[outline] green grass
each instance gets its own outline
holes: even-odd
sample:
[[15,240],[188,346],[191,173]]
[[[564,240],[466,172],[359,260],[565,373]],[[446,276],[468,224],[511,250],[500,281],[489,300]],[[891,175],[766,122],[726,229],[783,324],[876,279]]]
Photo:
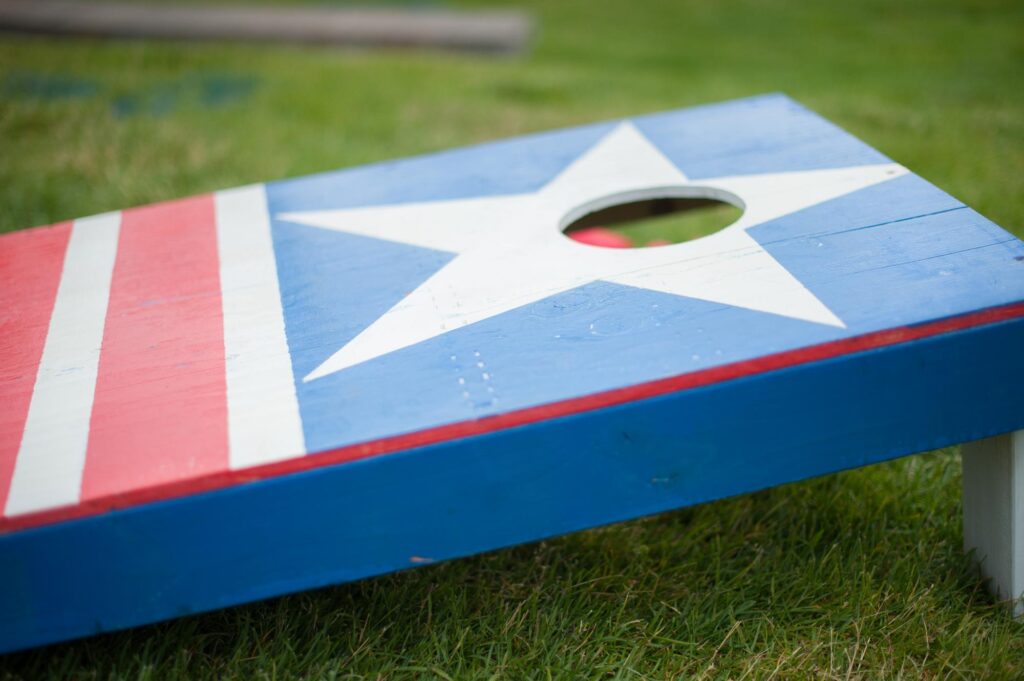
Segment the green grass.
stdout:
[[[355,52],[310,48],[0,37],[0,231],[258,181],[366,163],[531,131],[778,90],[792,95],[1021,236],[1024,216],[1024,9],[1020,2],[872,1],[843,3],[534,1],[540,32],[529,56],[493,60],[452,54]],[[956,451],[944,451],[511,550],[2,658],[0,676],[19,678],[520,678],[737,678],[1020,677],[1024,672],[1024,630],[989,600],[961,552],[959,463]]]
[[611,220],[599,219],[600,213],[588,215],[566,228],[566,233],[593,226],[600,226],[626,237],[634,247],[643,247],[653,242],[680,243],[712,234],[733,223],[743,215],[743,209],[724,202],[694,199],[677,201],[680,205],[672,209],[676,212],[648,215],[641,212],[641,216]]

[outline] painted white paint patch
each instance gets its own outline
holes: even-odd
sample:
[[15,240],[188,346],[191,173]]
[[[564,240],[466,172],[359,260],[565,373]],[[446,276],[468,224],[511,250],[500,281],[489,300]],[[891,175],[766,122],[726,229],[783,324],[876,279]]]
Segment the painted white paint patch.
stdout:
[[228,412],[229,453],[231,469],[239,469],[305,454],[304,438],[287,342],[265,193],[262,184],[216,193],[215,199],[224,324]]
[[76,220],[73,225],[65,256],[61,278],[37,375],[5,510],[8,516],[77,503],[79,499],[101,348],[121,220],[120,212]]

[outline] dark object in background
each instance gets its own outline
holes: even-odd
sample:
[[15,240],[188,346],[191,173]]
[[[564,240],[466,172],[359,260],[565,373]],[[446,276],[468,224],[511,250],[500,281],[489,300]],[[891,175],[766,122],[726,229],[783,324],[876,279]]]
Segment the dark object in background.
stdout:
[[513,11],[487,11],[467,12],[424,10],[417,11],[307,7],[302,8],[163,6],[41,0],[26,2],[19,0],[0,0],[0,30],[82,35],[184,39],[222,39],[330,44],[350,46],[399,47],[423,47],[505,53],[521,51],[525,46],[531,30],[530,20],[525,14]]

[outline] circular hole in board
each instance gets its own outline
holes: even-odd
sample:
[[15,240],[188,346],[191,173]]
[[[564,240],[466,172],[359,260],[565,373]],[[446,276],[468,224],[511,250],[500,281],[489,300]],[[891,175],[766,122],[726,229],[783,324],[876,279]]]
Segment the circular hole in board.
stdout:
[[563,232],[574,241],[590,246],[609,248],[637,248],[660,247],[684,242],[710,235],[736,222],[744,212],[737,204],[710,196],[666,196],[628,201],[604,206],[576,218],[563,228]]

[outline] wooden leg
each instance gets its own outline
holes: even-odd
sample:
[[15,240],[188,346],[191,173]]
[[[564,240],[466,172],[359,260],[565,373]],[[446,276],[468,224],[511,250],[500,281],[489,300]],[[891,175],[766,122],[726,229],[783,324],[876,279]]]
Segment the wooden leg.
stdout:
[[974,550],[983,575],[989,579],[989,588],[996,597],[1011,605],[1015,618],[1024,614],[1024,494],[1024,429],[1014,432],[966,444],[962,451],[963,473],[964,542],[966,551]]

